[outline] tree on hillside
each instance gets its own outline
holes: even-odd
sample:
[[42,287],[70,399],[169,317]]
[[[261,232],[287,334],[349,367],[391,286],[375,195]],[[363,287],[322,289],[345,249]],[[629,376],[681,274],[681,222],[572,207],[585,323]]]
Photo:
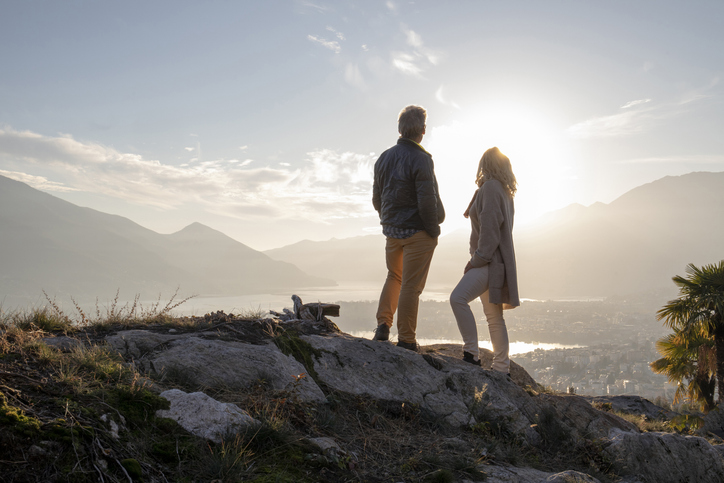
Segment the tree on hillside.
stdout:
[[716,386],[718,390],[718,403],[723,402],[724,391],[724,259],[717,264],[705,265],[699,268],[690,263],[686,269],[687,277],[676,276],[672,279],[679,288],[680,297],[669,302],[657,312],[657,318],[673,329],[684,345],[691,347],[698,338],[709,338],[713,339],[716,365]]
[[650,366],[653,372],[666,375],[669,381],[678,384],[673,403],[675,404],[688,399],[700,404],[703,411],[707,412],[715,407],[714,396],[716,384],[716,362],[713,338],[698,335],[692,339],[686,340],[681,335],[680,331],[676,331],[657,341],[656,346],[658,351],[663,357],[651,363]]

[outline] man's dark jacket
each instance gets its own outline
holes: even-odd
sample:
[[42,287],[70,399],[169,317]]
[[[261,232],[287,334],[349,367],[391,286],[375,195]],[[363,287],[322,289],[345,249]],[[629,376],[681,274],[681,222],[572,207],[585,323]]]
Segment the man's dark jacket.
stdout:
[[402,229],[425,230],[431,237],[436,238],[441,234],[439,224],[444,221],[445,213],[440,197],[431,154],[417,143],[407,138],[399,138],[396,145],[383,152],[374,166],[373,203],[380,216],[380,223]]

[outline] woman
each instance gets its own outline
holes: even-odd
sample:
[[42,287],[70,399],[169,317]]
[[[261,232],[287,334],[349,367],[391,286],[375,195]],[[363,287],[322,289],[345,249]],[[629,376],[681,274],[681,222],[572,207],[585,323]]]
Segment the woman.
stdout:
[[503,316],[503,311],[520,305],[517,283],[517,275],[512,233],[514,214],[513,198],[517,189],[517,182],[512,170],[510,161],[496,146],[484,153],[479,163],[476,179],[478,188],[465,215],[470,217],[472,228],[470,243],[471,260],[466,264],[463,277],[451,294],[450,303],[463,339],[464,361],[480,366],[477,329],[475,318],[468,303],[480,296],[486,317],[493,347],[493,370],[508,374],[510,369],[508,334]]

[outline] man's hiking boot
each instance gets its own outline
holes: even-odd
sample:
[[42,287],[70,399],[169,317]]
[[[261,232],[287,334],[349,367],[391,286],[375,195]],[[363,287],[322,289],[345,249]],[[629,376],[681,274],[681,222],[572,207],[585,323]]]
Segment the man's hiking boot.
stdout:
[[416,343],[409,343],[401,341],[398,341],[396,346],[416,352],[420,351],[419,345]]
[[474,365],[481,366],[481,362],[480,359],[476,359],[474,355],[473,354],[466,351],[464,351],[463,361],[466,362],[470,363]]
[[372,340],[387,341],[389,340],[390,327],[385,324],[381,324],[377,326],[374,332],[374,335]]

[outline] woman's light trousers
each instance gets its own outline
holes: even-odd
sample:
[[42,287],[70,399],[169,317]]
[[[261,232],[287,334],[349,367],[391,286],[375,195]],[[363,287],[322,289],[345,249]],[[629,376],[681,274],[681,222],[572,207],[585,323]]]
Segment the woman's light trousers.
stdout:
[[505,373],[510,373],[509,342],[507,330],[503,316],[502,304],[494,304],[489,302],[489,285],[488,266],[470,269],[463,277],[450,295],[450,303],[463,339],[463,350],[477,356],[479,352],[477,327],[474,314],[470,308],[470,302],[479,297],[482,303],[487,322],[493,349],[493,360],[492,369]]

